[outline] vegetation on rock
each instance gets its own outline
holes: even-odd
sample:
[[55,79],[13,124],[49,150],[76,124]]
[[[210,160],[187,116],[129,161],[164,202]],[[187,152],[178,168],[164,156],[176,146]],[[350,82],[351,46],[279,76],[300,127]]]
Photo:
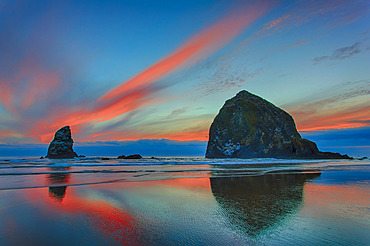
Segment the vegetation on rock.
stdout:
[[302,138],[298,132],[293,118],[291,115],[262,98],[243,90],[234,97],[226,101],[211,125],[209,133],[209,139],[206,154],[206,158],[324,158],[350,158],[346,155],[341,155],[337,153],[324,152],[320,152],[314,142]]

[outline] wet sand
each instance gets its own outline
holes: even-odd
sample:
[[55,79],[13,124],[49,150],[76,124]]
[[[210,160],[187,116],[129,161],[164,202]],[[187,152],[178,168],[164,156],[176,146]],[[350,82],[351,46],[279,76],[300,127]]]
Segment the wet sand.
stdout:
[[27,167],[27,160],[21,164],[2,162],[0,172],[0,245],[176,245],[349,245],[369,245],[370,207],[369,163],[365,161],[359,162],[330,162],[296,163],[287,165],[283,163],[243,163],[224,165],[217,163],[199,165],[190,163],[183,165],[172,163],[168,165],[139,165],[105,166],[101,162],[98,166],[90,167],[86,166],[80,167],[70,163],[64,166],[59,164],[46,166],[42,162],[37,169]]

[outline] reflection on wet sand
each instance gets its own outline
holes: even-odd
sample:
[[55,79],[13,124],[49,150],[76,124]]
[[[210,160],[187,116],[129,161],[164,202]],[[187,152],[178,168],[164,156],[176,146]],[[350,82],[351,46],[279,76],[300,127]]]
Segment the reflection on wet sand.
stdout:
[[[70,167],[49,167],[49,170],[53,172],[46,177],[48,183],[51,185],[48,190],[50,199],[59,202],[61,206],[57,206],[53,208],[81,216],[86,216],[90,220],[89,224],[95,227],[106,236],[107,244],[111,245],[114,242],[125,245],[141,245],[138,242],[138,237],[136,234],[135,221],[133,217],[125,211],[120,208],[116,207],[105,201],[99,199],[89,200],[85,198],[77,196],[72,187],[69,191],[68,198],[66,195],[67,188],[71,178],[71,173],[69,173]],[[48,204],[56,206],[54,202]]]
[[[52,173],[47,176],[48,182],[49,183],[55,185],[65,184],[69,182],[71,173],[59,173],[57,172],[63,171],[67,171],[71,168],[69,167],[49,167],[50,170],[55,172],[56,173]],[[49,197],[53,198],[56,200],[61,202],[65,196],[66,192],[67,186],[50,186],[49,189]]]
[[320,176],[320,173],[292,173],[290,174],[268,174],[260,176],[228,177],[210,177],[211,188],[217,202],[232,225],[251,236],[259,236],[268,229],[279,224],[285,218],[290,214],[298,210],[303,202],[303,193],[305,182],[310,179]]
[[62,186],[58,187],[49,187],[49,196],[59,201],[63,201],[63,199],[65,196],[66,191],[67,187],[68,186]]

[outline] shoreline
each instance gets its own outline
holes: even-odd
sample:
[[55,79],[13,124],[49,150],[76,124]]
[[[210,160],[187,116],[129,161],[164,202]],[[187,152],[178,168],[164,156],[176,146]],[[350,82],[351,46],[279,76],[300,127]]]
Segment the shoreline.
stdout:
[[[293,241],[298,244],[309,243],[341,242],[347,244],[364,244],[368,242],[367,229],[370,224],[370,216],[365,212],[370,205],[368,195],[370,191],[368,176],[370,169],[370,161],[339,161],[335,162],[297,163],[284,165],[273,163],[268,164],[200,165],[112,166],[99,166],[39,167],[48,173],[29,175],[16,175],[20,168],[12,168],[14,175],[0,175],[1,182],[15,185],[37,183],[38,187],[20,187],[10,190],[0,190],[0,212],[3,216],[0,228],[13,228],[11,233],[7,230],[0,230],[0,236],[4,245],[23,244],[30,240],[35,243],[49,244],[58,240],[59,245],[68,245],[77,241],[93,245],[106,244],[170,245],[179,244],[203,245],[216,244],[242,245],[289,244]],[[69,237],[61,237],[58,229],[62,228]],[[4,227],[9,221],[13,221],[13,227]],[[108,169],[120,172],[116,173],[103,172]],[[252,175],[252,171],[256,172],[261,171],[258,175]],[[74,172],[78,170],[91,172]],[[135,172],[124,173],[123,170]]]

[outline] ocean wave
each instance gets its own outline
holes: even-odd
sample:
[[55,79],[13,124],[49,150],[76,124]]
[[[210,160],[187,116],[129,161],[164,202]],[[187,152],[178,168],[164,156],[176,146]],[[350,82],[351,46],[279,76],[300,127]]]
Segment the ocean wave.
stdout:
[[82,165],[86,166],[93,165],[98,165],[102,166],[107,165],[178,165],[232,165],[255,164],[274,164],[285,163],[289,164],[300,163],[308,163],[327,162],[330,160],[311,160],[289,159],[262,158],[246,159],[210,159],[195,157],[171,157],[149,158],[145,158],[138,160],[125,160],[114,158],[110,158],[107,160],[102,160],[102,157],[92,157],[88,158],[60,159],[46,159],[29,158],[11,159],[0,159],[0,166],[8,165],[15,165],[25,163],[35,165],[40,165],[71,166],[77,166]]
[[28,158],[0,159],[0,188],[13,187],[31,187],[41,182],[47,183],[51,180],[55,180],[53,185],[57,182],[61,182],[66,185],[76,182],[85,182],[89,183],[101,180],[123,179],[133,181],[153,180],[173,178],[196,177],[227,177],[256,176],[260,175],[311,172],[319,172],[323,170],[341,170],[356,169],[359,165],[364,170],[370,170],[370,164],[368,160],[361,161],[339,160],[321,160],[267,159],[263,158],[255,159],[209,159],[198,157],[175,157],[145,158],[138,160],[122,160],[115,158],[111,158],[104,160],[100,157],[91,157],[87,158],[81,158],[58,160]]

